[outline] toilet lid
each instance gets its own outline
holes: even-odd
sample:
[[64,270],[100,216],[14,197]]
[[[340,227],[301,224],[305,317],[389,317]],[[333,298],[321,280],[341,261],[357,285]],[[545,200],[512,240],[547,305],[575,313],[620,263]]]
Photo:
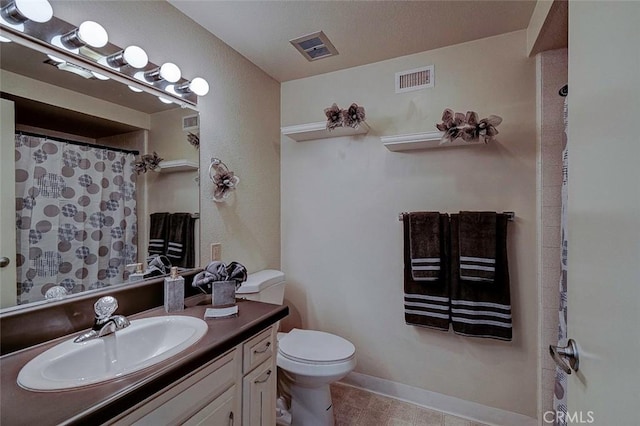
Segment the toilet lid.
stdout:
[[285,336],[280,339],[278,343],[280,352],[284,355],[298,360],[324,363],[329,362],[336,362],[351,358],[355,352],[355,348],[353,344],[344,338],[325,332],[310,330],[293,329]]

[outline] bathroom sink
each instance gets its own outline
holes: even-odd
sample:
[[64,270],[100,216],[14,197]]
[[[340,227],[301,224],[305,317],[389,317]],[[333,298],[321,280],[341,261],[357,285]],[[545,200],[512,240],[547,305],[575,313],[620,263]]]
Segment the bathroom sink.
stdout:
[[109,335],[80,343],[75,343],[73,338],[63,342],[35,357],[22,368],[18,376],[18,384],[25,389],[39,391],[57,391],[97,384],[130,374],[165,360],[181,352],[197,342],[207,332],[207,323],[201,319],[185,316],[163,316],[132,320],[130,326]]

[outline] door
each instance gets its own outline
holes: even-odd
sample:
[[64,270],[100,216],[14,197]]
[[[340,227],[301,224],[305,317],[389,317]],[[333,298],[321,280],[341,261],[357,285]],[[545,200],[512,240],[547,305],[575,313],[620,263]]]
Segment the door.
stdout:
[[2,205],[0,209],[0,229],[2,229],[2,235],[0,239],[0,308],[15,305],[17,296],[16,275],[16,246],[15,213],[15,148],[15,123],[14,102],[0,98],[0,198]]
[[640,118],[640,2],[588,2],[572,1],[569,5],[569,134],[568,267],[568,336],[577,342],[580,355],[579,371],[568,376],[568,424],[623,425],[638,425],[640,400],[640,131],[637,124]]

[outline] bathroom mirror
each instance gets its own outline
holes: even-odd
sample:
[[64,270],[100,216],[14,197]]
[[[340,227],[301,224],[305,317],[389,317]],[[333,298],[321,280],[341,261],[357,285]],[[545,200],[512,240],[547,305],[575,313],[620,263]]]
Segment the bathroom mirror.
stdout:
[[[55,284],[63,284],[71,296],[87,291],[100,292],[105,288],[127,283],[128,272],[124,273],[125,264],[144,262],[148,255],[150,214],[162,212],[190,214],[195,237],[190,243],[196,252],[192,259],[198,259],[199,211],[199,193],[198,180],[199,152],[190,134],[198,135],[198,116],[195,110],[161,102],[156,94],[132,91],[124,83],[113,79],[103,80],[81,70],[59,66],[34,44],[15,40],[9,43],[0,43],[0,82],[3,116],[9,108],[15,119],[13,136],[2,131],[1,158],[15,157],[14,179],[0,179],[0,184],[15,186],[15,220],[0,224],[3,238],[12,234],[10,227],[17,229],[16,243],[19,250],[14,263],[2,269],[13,268],[19,272],[12,283],[2,274],[0,300],[3,309],[45,303],[43,294]],[[140,154],[156,153],[164,160],[157,170],[139,174],[133,173],[130,166],[140,159]],[[63,193],[62,201],[40,200],[37,195],[56,193]],[[47,164],[55,155],[60,157],[60,171],[49,170]],[[55,235],[46,248],[37,246],[47,233]],[[14,211],[13,200],[3,200],[3,209]],[[117,170],[123,173],[120,177],[99,174]],[[93,155],[92,159],[84,158],[84,154]],[[29,166],[23,166],[27,159],[31,162]],[[119,215],[111,214],[120,208]]]

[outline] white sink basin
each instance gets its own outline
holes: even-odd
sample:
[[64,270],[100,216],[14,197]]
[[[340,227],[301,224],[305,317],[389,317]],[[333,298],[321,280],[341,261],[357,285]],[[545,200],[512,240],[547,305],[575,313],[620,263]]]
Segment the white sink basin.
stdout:
[[27,390],[46,391],[56,391],[81,387],[108,381],[143,369],[170,358],[197,342],[207,332],[207,323],[201,319],[184,316],[163,316],[130,321],[131,325],[113,334],[80,343],[74,343],[73,339],[63,342],[35,357],[22,368],[18,376],[18,384]]

